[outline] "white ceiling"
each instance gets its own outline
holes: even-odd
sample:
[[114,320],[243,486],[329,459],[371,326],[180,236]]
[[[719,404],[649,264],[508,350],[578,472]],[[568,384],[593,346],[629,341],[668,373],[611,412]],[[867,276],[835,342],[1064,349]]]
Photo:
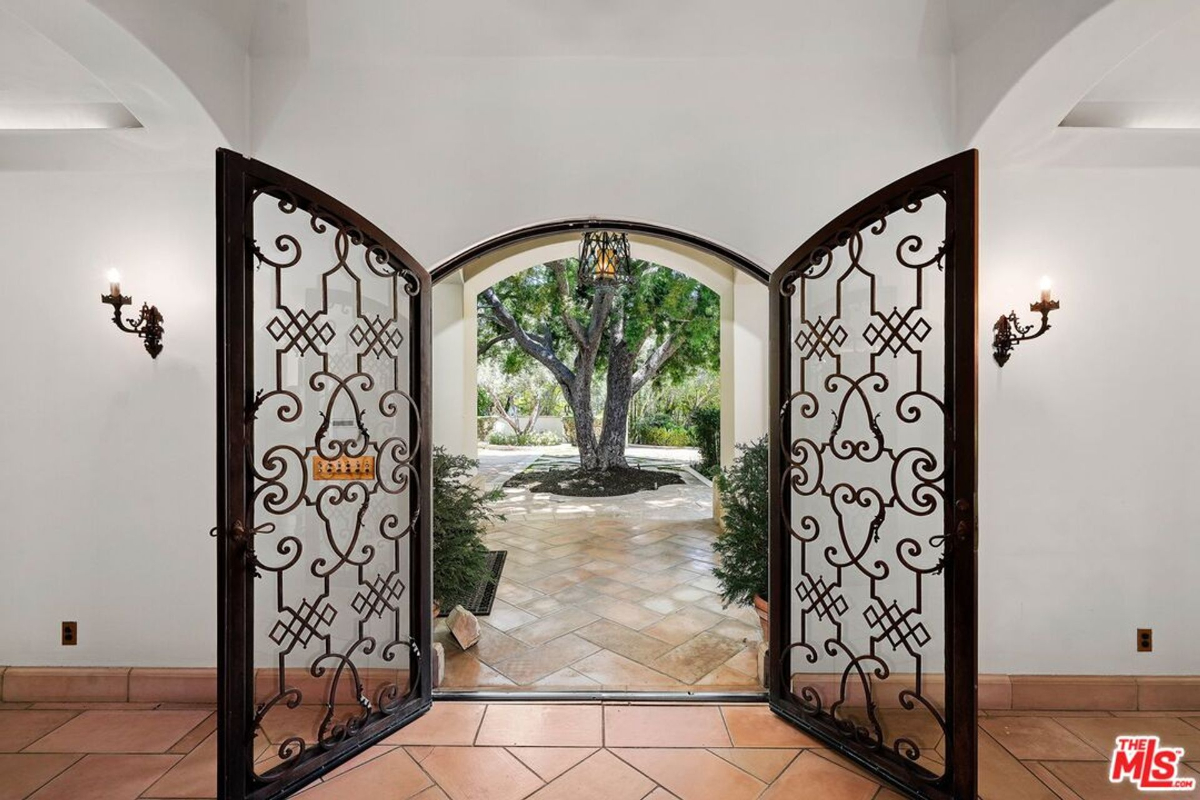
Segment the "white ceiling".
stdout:
[[54,130],[139,127],[138,121],[97,78],[70,55],[22,20],[0,8],[0,130]]
[[1020,0],[946,0],[950,31],[953,47],[956,52],[963,50],[987,32],[996,22],[1017,4]]
[[396,2],[392,0],[341,0],[335,2],[297,2],[293,0],[256,0],[250,53],[255,56],[306,57],[316,59],[346,58],[367,62],[420,57],[489,58],[673,59],[677,58],[774,57],[827,54],[844,58],[849,47],[866,57],[911,55],[915,52],[947,53],[949,49],[945,0],[761,0],[750,7],[725,0],[568,0],[488,0],[484,2]]
[[1100,80],[1063,121],[1063,127],[1082,127],[1175,130],[1200,130],[1200,9],[1192,13],[1148,42]]

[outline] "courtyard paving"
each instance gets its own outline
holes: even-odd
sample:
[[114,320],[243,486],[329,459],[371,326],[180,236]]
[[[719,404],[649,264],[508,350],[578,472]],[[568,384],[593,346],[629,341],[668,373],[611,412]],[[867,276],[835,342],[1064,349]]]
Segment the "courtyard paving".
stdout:
[[[712,570],[716,562],[712,546],[718,530],[712,518],[712,485],[682,466],[696,458],[695,451],[630,448],[631,464],[677,470],[685,483],[619,497],[571,498],[508,488],[496,509],[507,517],[485,536],[489,549],[509,552],[492,614],[481,617],[481,642],[464,652],[453,640],[441,619],[434,633],[447,652],[444,689],[467,689],[748,691],[757,689],[757,651],[762,638],[753,609],[723,606]],[[536,462],[571,461],[569,448],[532,451],[481,450],[479,480],[494,487]]]

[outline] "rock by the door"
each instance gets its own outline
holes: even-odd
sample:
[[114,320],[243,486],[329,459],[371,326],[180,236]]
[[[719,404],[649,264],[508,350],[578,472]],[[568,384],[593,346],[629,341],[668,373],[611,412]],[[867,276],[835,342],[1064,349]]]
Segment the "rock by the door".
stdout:
[[480,624],[475,615],[460,605],[456,605],[448,616],[447,621],[450,632],[463,650],[468,649],[476,644],[480,637]]
[[434,642],[432,648],[433,673],[432,680],[432,685],[434,689],[439,688],[444,681],[445,669],[445,654],[444,645],[440,642]]

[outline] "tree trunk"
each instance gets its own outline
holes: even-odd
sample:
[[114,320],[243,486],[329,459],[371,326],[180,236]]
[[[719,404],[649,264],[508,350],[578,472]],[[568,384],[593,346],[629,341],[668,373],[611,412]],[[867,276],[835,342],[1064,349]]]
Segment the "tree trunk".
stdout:
[[591,401],[591,374],[587,373],[571,384],[561,383],[564,395],[571,409],[575,424],[576,440],[579,451],[581,468],[588,470],[599,469],[598,448],[594,425],[594,414]]
[[628,466],[625,453],[627,425],[632,398],[634,393],[632,388],[634,359],[627,344],[622,341],[614,347],[610,355],[607,376],[605,412],[602,431],[599,443],[598,468],[602,470]]

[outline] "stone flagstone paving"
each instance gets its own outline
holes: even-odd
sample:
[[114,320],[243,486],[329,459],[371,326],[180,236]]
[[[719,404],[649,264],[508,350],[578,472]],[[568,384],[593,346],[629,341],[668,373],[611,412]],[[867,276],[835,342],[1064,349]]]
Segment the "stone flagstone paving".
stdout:
[[[570,498],[509,488],[496,508],[507,517],[485,536],[489,548],[509,551],[492,614],[481,617],[481,641],[464,652],[449,634],[444,620],[439,621],[434,637],[444,645],[447,658],[444,689],[632,690],[758,691],[757,650],[762,639],[756,615],[749,607],[723,608],[712,569],[715,563],[712,544],[718,530],[712,519],[712,486],[680,465],[695,455],[687,451],[631,450],[631,464],[678,470],[686,483],[620,497]],[[480,459],[480,479],[495,487],[532,464],[573,463],[569,453],[483,450]]]

